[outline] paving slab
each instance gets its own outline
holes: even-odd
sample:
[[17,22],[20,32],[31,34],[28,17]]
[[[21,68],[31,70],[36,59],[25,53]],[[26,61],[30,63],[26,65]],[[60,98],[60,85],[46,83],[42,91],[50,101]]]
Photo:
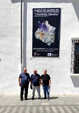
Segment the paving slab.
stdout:
[[0,95],[0,113],[79,113],[79,95],[52,95],[50,98],[50,100],[45,99],[41,98],[43,99],[38,99],[37,97],[33,100],[32,100],[30,95],[28,98],[28,100],[26,100],[20,101],[19,96],[20,95]]

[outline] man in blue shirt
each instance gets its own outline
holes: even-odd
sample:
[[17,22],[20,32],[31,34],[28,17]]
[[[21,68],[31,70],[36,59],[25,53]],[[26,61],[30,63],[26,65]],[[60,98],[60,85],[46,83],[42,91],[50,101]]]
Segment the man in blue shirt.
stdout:
[[20,99],[22,102],[23,98],[23,92],[25,88],[25,100],[27,100],[28,91],[28,87],[30,79],[30,77],[28,73],[27,74],[27,70],[28,69],[24,68],[23,73],[20,74],[18,79],[19,83],[19,86],[21,86]]
[[41,75],[37,74],[37,70],[35,68],[34,72],[35,73],[31,75],[31,82],[33,91],[32,98],[33,99],[34,99],[35,93],[35,88],[37,90],[38,94],[38,98],[40,99],[41,98],[40,93],[40,89],[41,81],[40,76]]

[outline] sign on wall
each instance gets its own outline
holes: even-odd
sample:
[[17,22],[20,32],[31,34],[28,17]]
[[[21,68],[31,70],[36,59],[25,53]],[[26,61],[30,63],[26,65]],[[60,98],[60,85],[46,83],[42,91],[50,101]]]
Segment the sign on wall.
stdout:
[[33,11],[33,33],[32,37],[33,35],[32,40],[32,56],[36,57],[36,56],[40,57],[40,56],[44,57],[42,56],[46,57],[44,56],[48,57],[46,56],[51,57],[58,57],[59,55],[59,50],[60,34],[60,23],[61,9],[59,8],[34,8]]

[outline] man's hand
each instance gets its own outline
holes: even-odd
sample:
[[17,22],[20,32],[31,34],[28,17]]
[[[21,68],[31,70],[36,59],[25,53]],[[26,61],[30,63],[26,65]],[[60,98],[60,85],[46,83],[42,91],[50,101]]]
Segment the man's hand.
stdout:
[[20,79],[21,78],[18,78],[19,86],[21,86]]
[[50,83],[49,86],[50,88]]
[[50,88],[51,81],[50,79],[49,82],[49,86]]
[[21,83],[19,83],[19,86],[21,86]]
[[40,83],[39,88],[41,85]]

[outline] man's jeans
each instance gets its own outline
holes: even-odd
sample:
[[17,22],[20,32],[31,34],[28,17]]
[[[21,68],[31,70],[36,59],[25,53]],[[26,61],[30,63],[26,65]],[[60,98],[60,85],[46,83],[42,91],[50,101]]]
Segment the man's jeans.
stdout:
[[41,98],[40,93],[40,87],[38,86],[32,86],[33,91],[32,94],[32,98],[36,97],[35,96],[35,91],[36,89],[38,93],[38,97]]
[[49,86],[43,86],[44,94],[44,98],[49,98]]

